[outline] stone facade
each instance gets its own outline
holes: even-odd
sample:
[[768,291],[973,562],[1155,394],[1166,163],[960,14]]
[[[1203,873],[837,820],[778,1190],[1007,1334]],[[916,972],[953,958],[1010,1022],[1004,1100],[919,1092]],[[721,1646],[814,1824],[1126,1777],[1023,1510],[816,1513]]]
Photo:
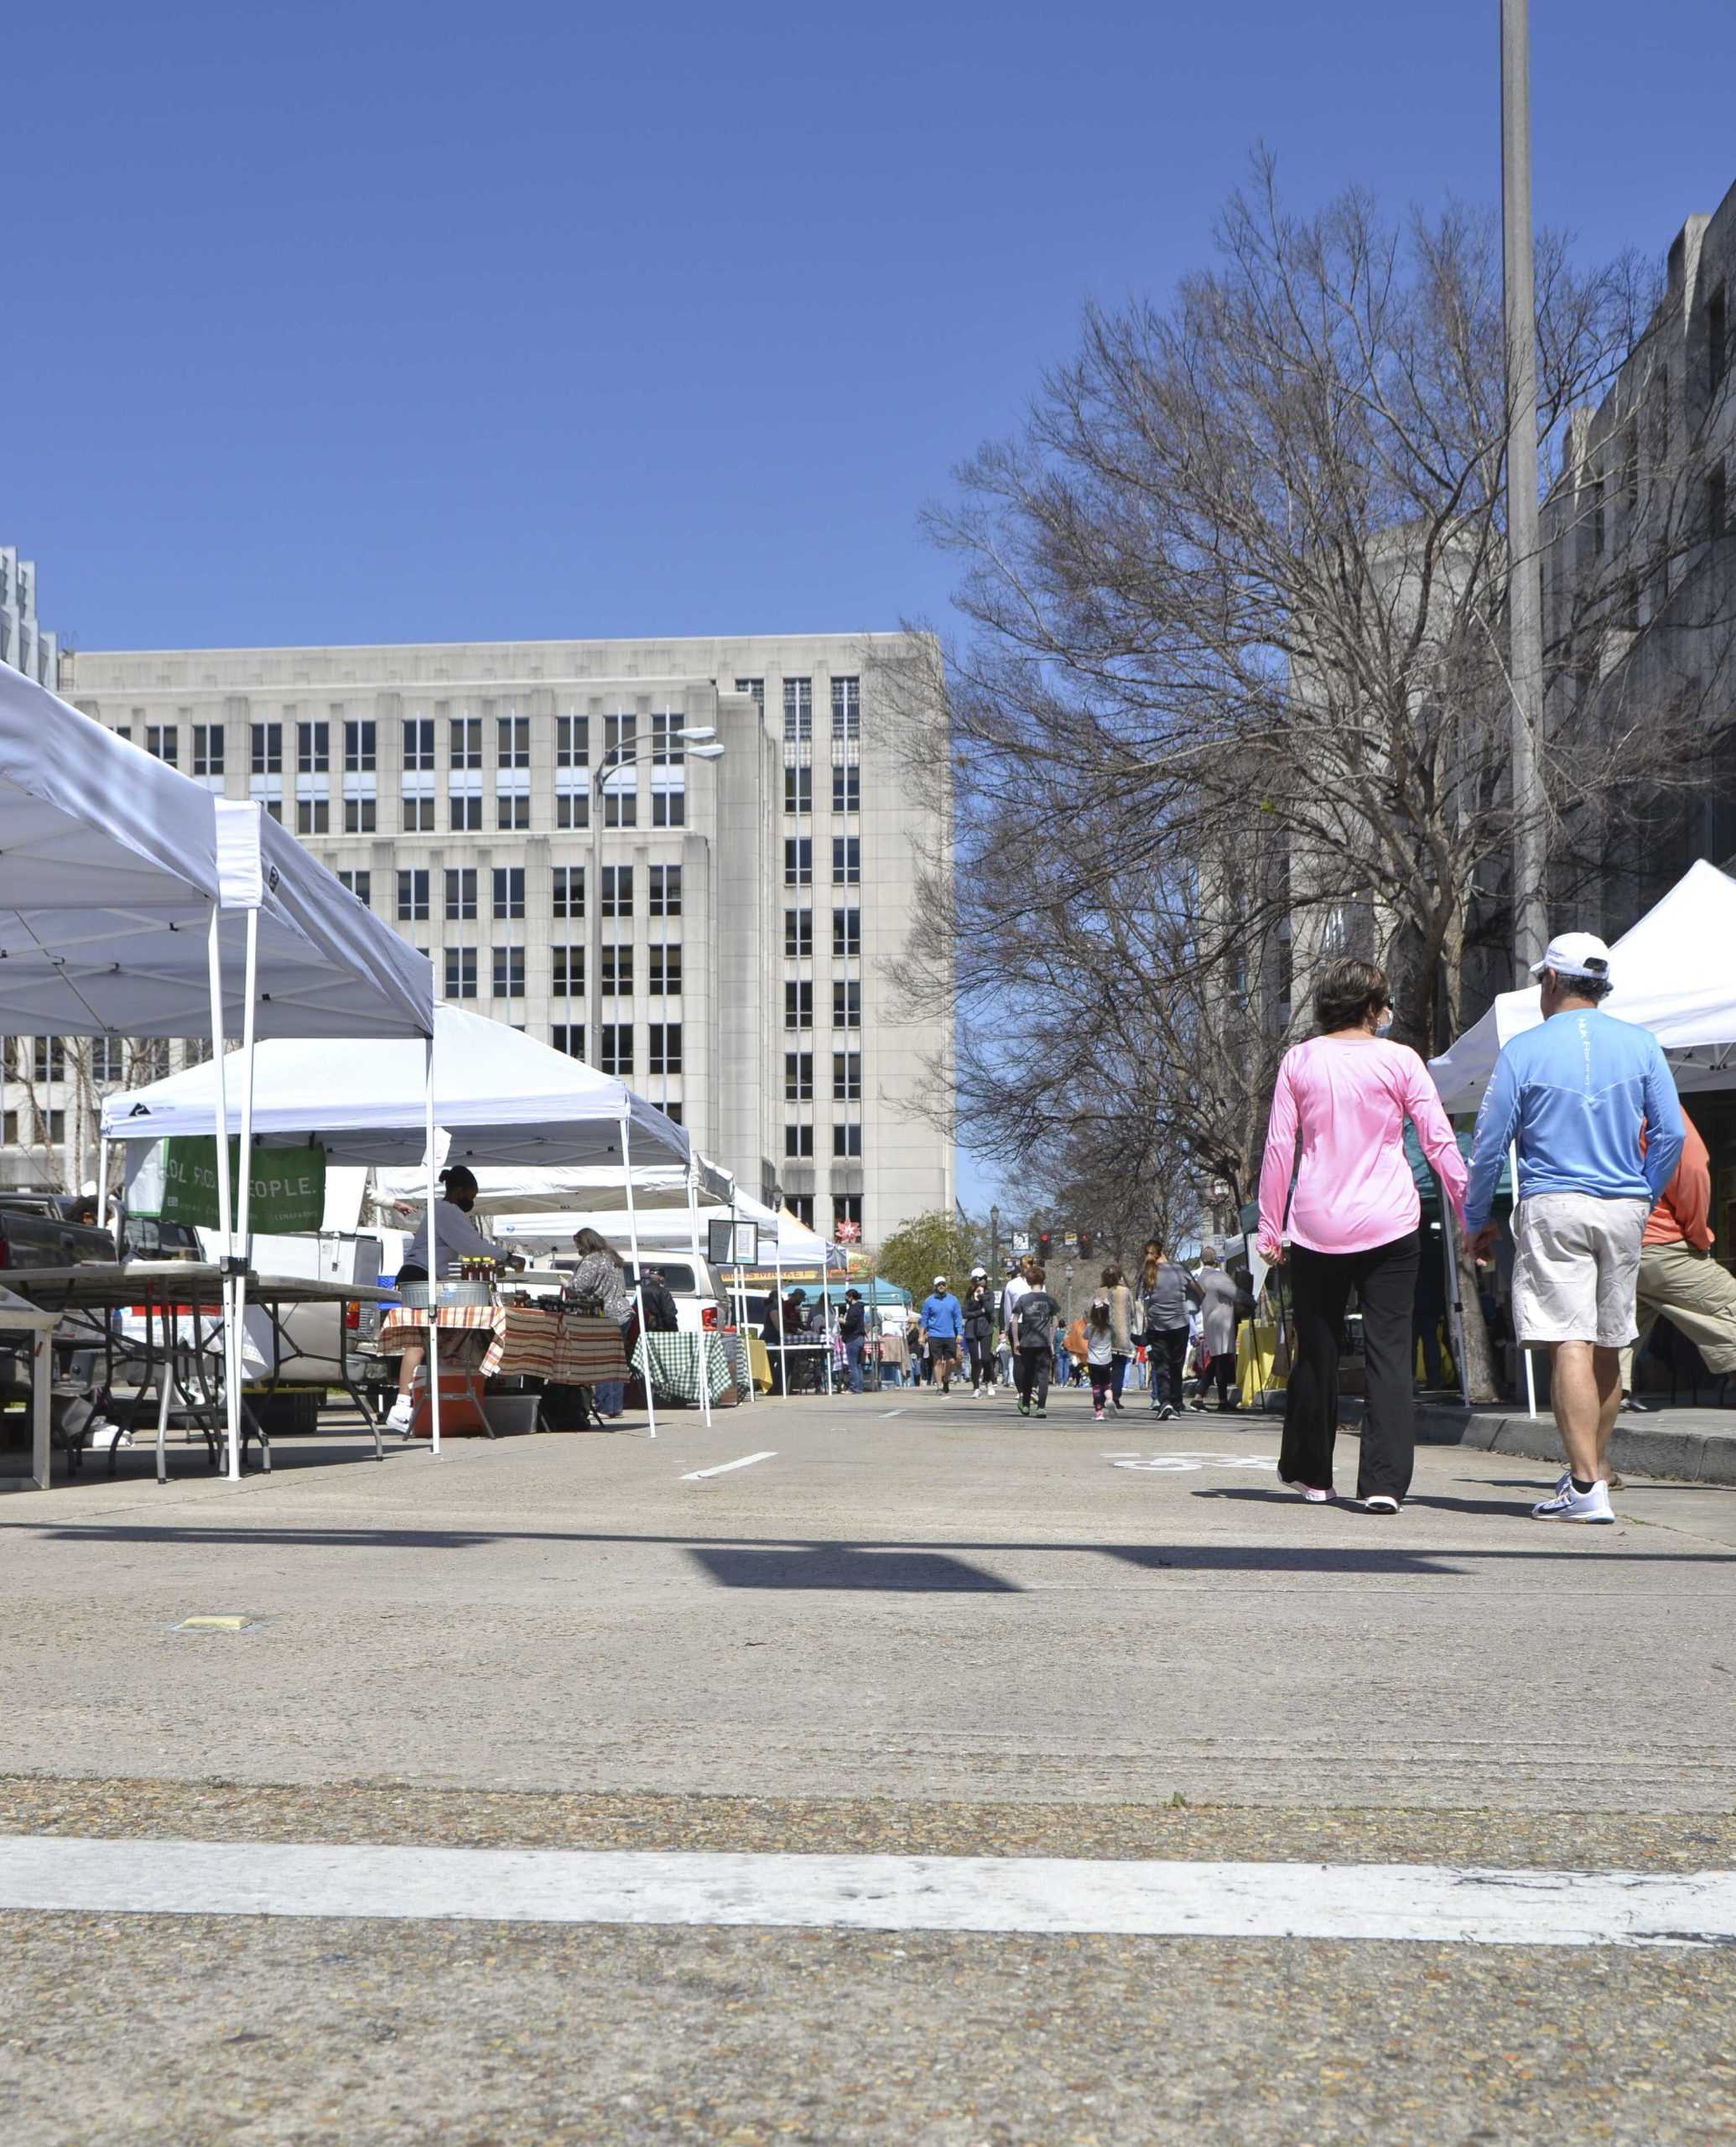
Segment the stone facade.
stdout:
[[34,562],[20,559],[16,547],[0,545],[0,662],[53,689],[56,683],[59,658],[57,636],[39,626],[36,613],[37,571]]

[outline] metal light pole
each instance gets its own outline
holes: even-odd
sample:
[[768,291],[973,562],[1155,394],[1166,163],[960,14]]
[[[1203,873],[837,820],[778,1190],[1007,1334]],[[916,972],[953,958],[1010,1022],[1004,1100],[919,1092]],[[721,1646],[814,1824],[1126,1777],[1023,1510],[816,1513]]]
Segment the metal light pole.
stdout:
[[1501,0],[1503,244],[1508,398],[1507,509],[1511,698],[1511,782],[1514,807],[1513,900],[1515,958],[1521,985],[1546,947],[1546,832],[1536,751],[1542,721],[1541,575],[1538,538],[1538,478],[1532,187],[1531,166],[1528,0]]

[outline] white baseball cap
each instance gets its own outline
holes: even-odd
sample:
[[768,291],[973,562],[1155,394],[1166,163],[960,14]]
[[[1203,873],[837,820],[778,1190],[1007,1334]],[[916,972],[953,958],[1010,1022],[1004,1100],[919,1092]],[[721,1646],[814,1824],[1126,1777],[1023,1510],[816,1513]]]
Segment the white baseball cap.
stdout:
[[934,1287],[943,1287],[946,1283],[948,1278],[943,1274],[938,1274],[933,1278]]
[[1539,977],[1546,970],[1553,970],[1563,977],[1576,976],[1606,982],[1609,980],[1610,949],[1601,938],[1588,932],[1566,932],[1552,938],[1541,959],[1531,965],[1531,975]]
[[970,1279],[986,1279],[987,1271],[984,1266],[980,1264],[972,1267],[970,1273]]

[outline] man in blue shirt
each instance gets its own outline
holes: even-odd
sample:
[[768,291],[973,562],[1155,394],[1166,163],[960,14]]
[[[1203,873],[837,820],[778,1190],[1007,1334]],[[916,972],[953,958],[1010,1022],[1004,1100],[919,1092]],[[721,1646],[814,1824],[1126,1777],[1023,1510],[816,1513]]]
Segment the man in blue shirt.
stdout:
[[921,1338],[928,1348],[933,1378],[938,1382],[943,1394],[949,1394],[954,1370],[958,1363],[963,1329],[963,1309],[959,1299],[949,1290],[947,1278],[943,1275],[933,1277],[933,1291],[923,1305],[919,1314]]
[[1568,1464],[1555,1495],[1532,1508],[1536,1518],[1609,1523],[1607,1453],[1620,1400],[1620,1352],[1636,1338],[1637,1276],[1645,1222],[1676,1167],[1686,1131],[1669,1064],[1652,1033],[1597,1011],[1612,987],[1609,949],[1594,934],[1558,933],[1532,971],[1540,978],[1542,1025],[1511,1040],[1502,1051],[1479,1112],[1465,1203],[1465,1222],[1478,1257],[1489,1255],[1499,1235],[1489,1214],[1504,1155],[1516,1140],[1519,1164],[1514,1225],[1513,1315],[1519,1341],[1551,1351],[1551,1406]]

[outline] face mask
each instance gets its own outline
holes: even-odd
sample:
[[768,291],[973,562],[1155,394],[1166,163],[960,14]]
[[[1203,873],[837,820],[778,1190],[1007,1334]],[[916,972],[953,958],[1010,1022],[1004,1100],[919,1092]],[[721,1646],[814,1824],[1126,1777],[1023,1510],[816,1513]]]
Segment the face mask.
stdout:
[[469,1214],[472,1210],[474,1204],[474,1196],[462,1196],[455,1199],[453,1203],[462,1213]]

